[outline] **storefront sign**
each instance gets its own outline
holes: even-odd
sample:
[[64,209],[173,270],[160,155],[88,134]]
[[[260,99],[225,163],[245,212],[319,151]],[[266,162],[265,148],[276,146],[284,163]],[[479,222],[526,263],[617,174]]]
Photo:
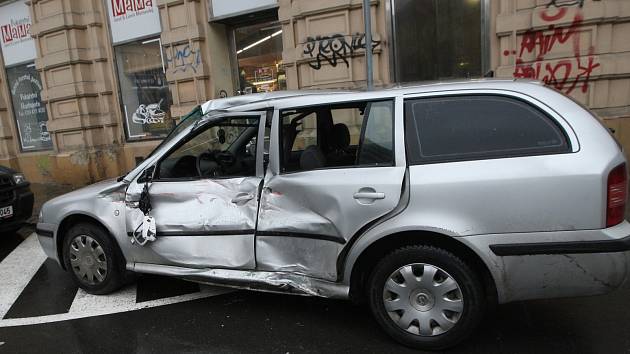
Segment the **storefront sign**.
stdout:
[[149,36],[161,33],[159,11],[157,7],[157,0],[107,0],[108,8],[108,12],[113,42],[115,44]]
[[34,60],[36,56],[34,41],[30,34],[31,21],[28,7],[24,1],[11,2],[7,5],[0,6],[0,42],[4,59],[5,66],[9,66],[15,64]]
[[240,15],[270,8],[277,6],[278,0],[240,0],[236,1],[218,0],[211,0],[212,14],[212,18],[222,18]]
[[42,88],[40,77],[33,64],[26,64],[13,67],[7,69],[7,79],[11,94],[14,113],[20,138],[21,148],[25,151],[44,150],[53,148],[51,138],[47,128],[47,114],[45,105],[42,104],[40,95]]

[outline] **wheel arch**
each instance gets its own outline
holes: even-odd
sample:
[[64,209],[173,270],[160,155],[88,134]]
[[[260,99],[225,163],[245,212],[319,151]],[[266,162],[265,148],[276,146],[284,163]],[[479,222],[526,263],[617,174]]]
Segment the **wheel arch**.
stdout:
[[381,258],[395,250],[402,247],[416,245],[424,245],[438,247],[450,252],[459,257],[468,264],[470,264],[482,279],[485,293],[489,300],[496,304],[498,296],[495,279],[483,259],[472,249],[456,238],[435,232],[422,230],[409,230],[395,233],[384,236],[376,240],[363,249],[352,266],[349,282],[350,288],[350,296],[353,301],[361,302],[364,300],[367,281],[375,266]]
[[82,213],[76,213],[65,216],[62,220],[57,229],[56,236],[56,250],[59,263],[64,270],[67,270],[63,258],[63,245],[66,233],[72,226],[81,223],[89,223],[102,228],[113,242],[115,246],[118,250],[120,255],[125,259],[124,255],[116,238],[108,227],[104,223],[94,216]]

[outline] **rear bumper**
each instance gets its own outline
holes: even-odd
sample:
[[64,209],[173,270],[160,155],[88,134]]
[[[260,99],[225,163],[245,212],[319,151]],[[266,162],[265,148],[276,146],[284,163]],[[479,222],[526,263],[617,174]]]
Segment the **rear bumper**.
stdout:
[[630,223],[626,221],[608,229],[507,234],[480,235],[458,238],[477,252],[485,262],[495,281],[500,303],[521,300],[592,295],[608,293],[620,287],[630,286]]
[[18,187],[13,190],[13,195],[12,199],[0,204],[0,207],[12,206],[14,213],[12,217],[4,219],[0,219],[0,232],[18,228],[24,224],[32,215],[34,200],[33,194],[28,186]]

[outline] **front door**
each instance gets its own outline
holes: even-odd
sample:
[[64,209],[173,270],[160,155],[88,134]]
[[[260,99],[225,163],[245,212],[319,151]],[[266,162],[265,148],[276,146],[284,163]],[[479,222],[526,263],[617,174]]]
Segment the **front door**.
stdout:
[[[198,268],[216,267],[238,269],[251,269],[255,268],[254,245],[254,236],[257,218],[258,194],[263,176],[263,153],[265,113],[253,112],[216,115],[204,121],[158,160],[153,179],[148,185],[151,207],[149,214],[154,218],[156,227],[156,240],[143,246],[137,245],[134,262],[171,265]],[[127,207],[127,231],[130,235],[138,231],[144,214],[137,208]],[[144,184],[135,182],[129,187],[127,197],[129,206],[138,200]]]
[[337,258],[353,236],[360,234],[361,229],[392,211],[399,203],[405,171],[404,149],[402,145],[402,123],[395,121],[395,99],[352,102],[293,108],[279,111],[275,118],[271,144],[279,149],[272,157],[274,173],[267,175],[262,193],[256,242],[257,269],[275,271],[290,271],[328,280],[337,280]]

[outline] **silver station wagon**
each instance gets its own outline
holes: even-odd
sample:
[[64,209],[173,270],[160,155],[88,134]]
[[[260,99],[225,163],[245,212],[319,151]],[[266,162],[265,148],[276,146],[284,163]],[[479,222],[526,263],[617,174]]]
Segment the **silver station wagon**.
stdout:
[[259,94],[212,100],[194,109],[138,167],[118,179],[98,183],[51,200],[44,205],[36,231],[45,253],[67,270],[81,288],[95,295],[116,291],[134,272],[166,275],[202,283],[257,290],[356,300],[368,305],[379,325],[394,339],[411,347],[435,350],[453,346],[471,334],[493,304],[532,299],[603,294],[625,285],[629,269],[630,225],[624,218],[627,188],[626,161],[622,150],[602,124],[587,110],[560,93],[536,83],[507,80],[484,80],[393,88],[375,91],[306,91]]

